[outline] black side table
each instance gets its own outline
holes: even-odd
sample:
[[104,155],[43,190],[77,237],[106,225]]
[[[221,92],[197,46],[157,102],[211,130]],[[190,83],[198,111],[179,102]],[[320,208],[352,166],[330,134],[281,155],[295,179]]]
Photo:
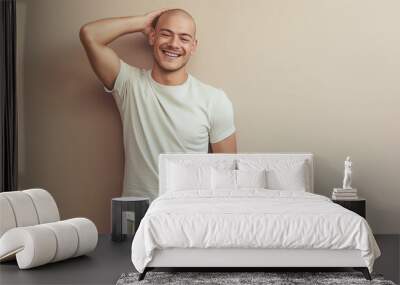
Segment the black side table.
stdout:
[[134,214],[134,231],[136,231],[149,206],[150,199],[145,197],[120,197],[116,198],[113,198],[111,203],[112,213],[112,231],[111,235],[112,237],[112,241],[121,241],[126,240],[127,234],[123,232],[123,223],[125,223],[126,213],[133,212]]
[[362,198],[357,198],[359,199],[350,200],[346,200],[332,199],[333,202],[338,204],[347,209],[352,211],[356,213],[364,218],[366,218],[366,199]]

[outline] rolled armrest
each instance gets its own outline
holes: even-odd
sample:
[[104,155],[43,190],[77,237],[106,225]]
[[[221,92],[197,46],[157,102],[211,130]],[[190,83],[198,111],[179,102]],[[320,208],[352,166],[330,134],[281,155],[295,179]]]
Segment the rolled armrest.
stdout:
[[34,225],[36,226],[20,227],[11,229],[2,236],[0,240],[0,261],[12,259],[15,255],[20,269],[25,269],[42,265],[51,262],[56,252],[57,247],[57,243],[53,233],[50,229],[41,225]]
[[9,230],[16,227],[23,227],[32,226],[45,223],[55,222],[60,220],[58,209],[55,201],[49,192],[43,189],[29,189],[22,191],[13,191],[0,193],[0,237]]
[[54,262],[85,254],[95,249],[98,239],[97,229],[93,222],[85,218],[75,218],[67,220],[33,226],[13,228],[7,231],[0,239],[0,261],[9,260],[15,256],[20,269],[26,269],[42,265],[47,263]]

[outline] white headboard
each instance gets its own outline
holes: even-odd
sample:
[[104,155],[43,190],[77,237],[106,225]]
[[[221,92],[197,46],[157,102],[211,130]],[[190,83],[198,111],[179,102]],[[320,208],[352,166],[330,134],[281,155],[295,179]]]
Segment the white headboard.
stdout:
[[240,153],[236,154],[214,153],[209,153],[205,154],[201,153],[168,153],[164,154],[159,154],[159,195],[163,194],[166,190],[167,180],[167,169],[168,162],[176,160],[190,160],[192,161],[198,159],[204,160],[205,159],[212,161],[225,160],[230,160],[235,161],[236,159],[243,158],[266,159],[281,160],[279,159],[286,160],[290,159],[299,160],[303,160],[307,163],[309,171],[307,171],[308,175],[309,187],[310,188],[305,191],[313,193],[314,191],[313,159],[313,153]]

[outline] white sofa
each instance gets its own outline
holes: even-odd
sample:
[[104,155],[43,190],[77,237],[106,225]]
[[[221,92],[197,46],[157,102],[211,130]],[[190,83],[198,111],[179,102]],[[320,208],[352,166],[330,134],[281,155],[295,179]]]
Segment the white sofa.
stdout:
[[0,193],[0,262],[16,259],[20,269],[26,269],[83,255],[95,249],[97,244],[98,236],[97,228],[93,222],[85,218],[76,218],[60,221],[60,215],[56,204],[50,193],[42,189],[29,189],[22,191],[18,191],[4,192]]

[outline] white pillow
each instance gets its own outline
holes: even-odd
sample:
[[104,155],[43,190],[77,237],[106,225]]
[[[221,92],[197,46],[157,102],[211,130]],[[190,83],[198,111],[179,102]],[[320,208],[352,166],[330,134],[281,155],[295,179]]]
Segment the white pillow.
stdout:
[[254,169],[256,170],[236,170],[237,178],[237,187],[240,188],[267,188],[267,173],[266,169],[261,169],[263,170]]
[[286,160],[266,159],[238,159],[238,168],[241,170],[267,169],[267,188],[273,190],[283,190],[302,191],[306,191],[306,189],[309,189],[308,174],[307,162],[303,160],[292,160],[284,159]]
[[165,184],[166,191],[177,191],[199,189],[204,189],[211,190],[211,167],[218,169],[235,169],[236,161],[231,159],[220,159],[216,160],[204,158],[205,159],[174,159],[167,162],[166,167],[166,179]]
[[211,185],[211,167],[207,166],[194,166],[172,163],[168,164],[168,174],[167,187],[168,191],[180,191],[198,189],[210,189]]
[[236,190],[236,170],[226,169],[220,169],[212,168],[211,171],[211,189],[215,190],[222,189],[227,189]]
[[235,170],[219,169],[211,168],[211,188],[214,190],[222,189],[226,189],[237,190],[241,188],[266,188],[267,184],[267,178],[265,169],[259,170],[258,169],[252,170]]
[[296,165],[296,167],[285,169],[275,169],[268,171],[268,188],[274,190],[285,190],[302,191],[306,191],[307,187],[305,171],[305,167],[304,163],[302,164]]

